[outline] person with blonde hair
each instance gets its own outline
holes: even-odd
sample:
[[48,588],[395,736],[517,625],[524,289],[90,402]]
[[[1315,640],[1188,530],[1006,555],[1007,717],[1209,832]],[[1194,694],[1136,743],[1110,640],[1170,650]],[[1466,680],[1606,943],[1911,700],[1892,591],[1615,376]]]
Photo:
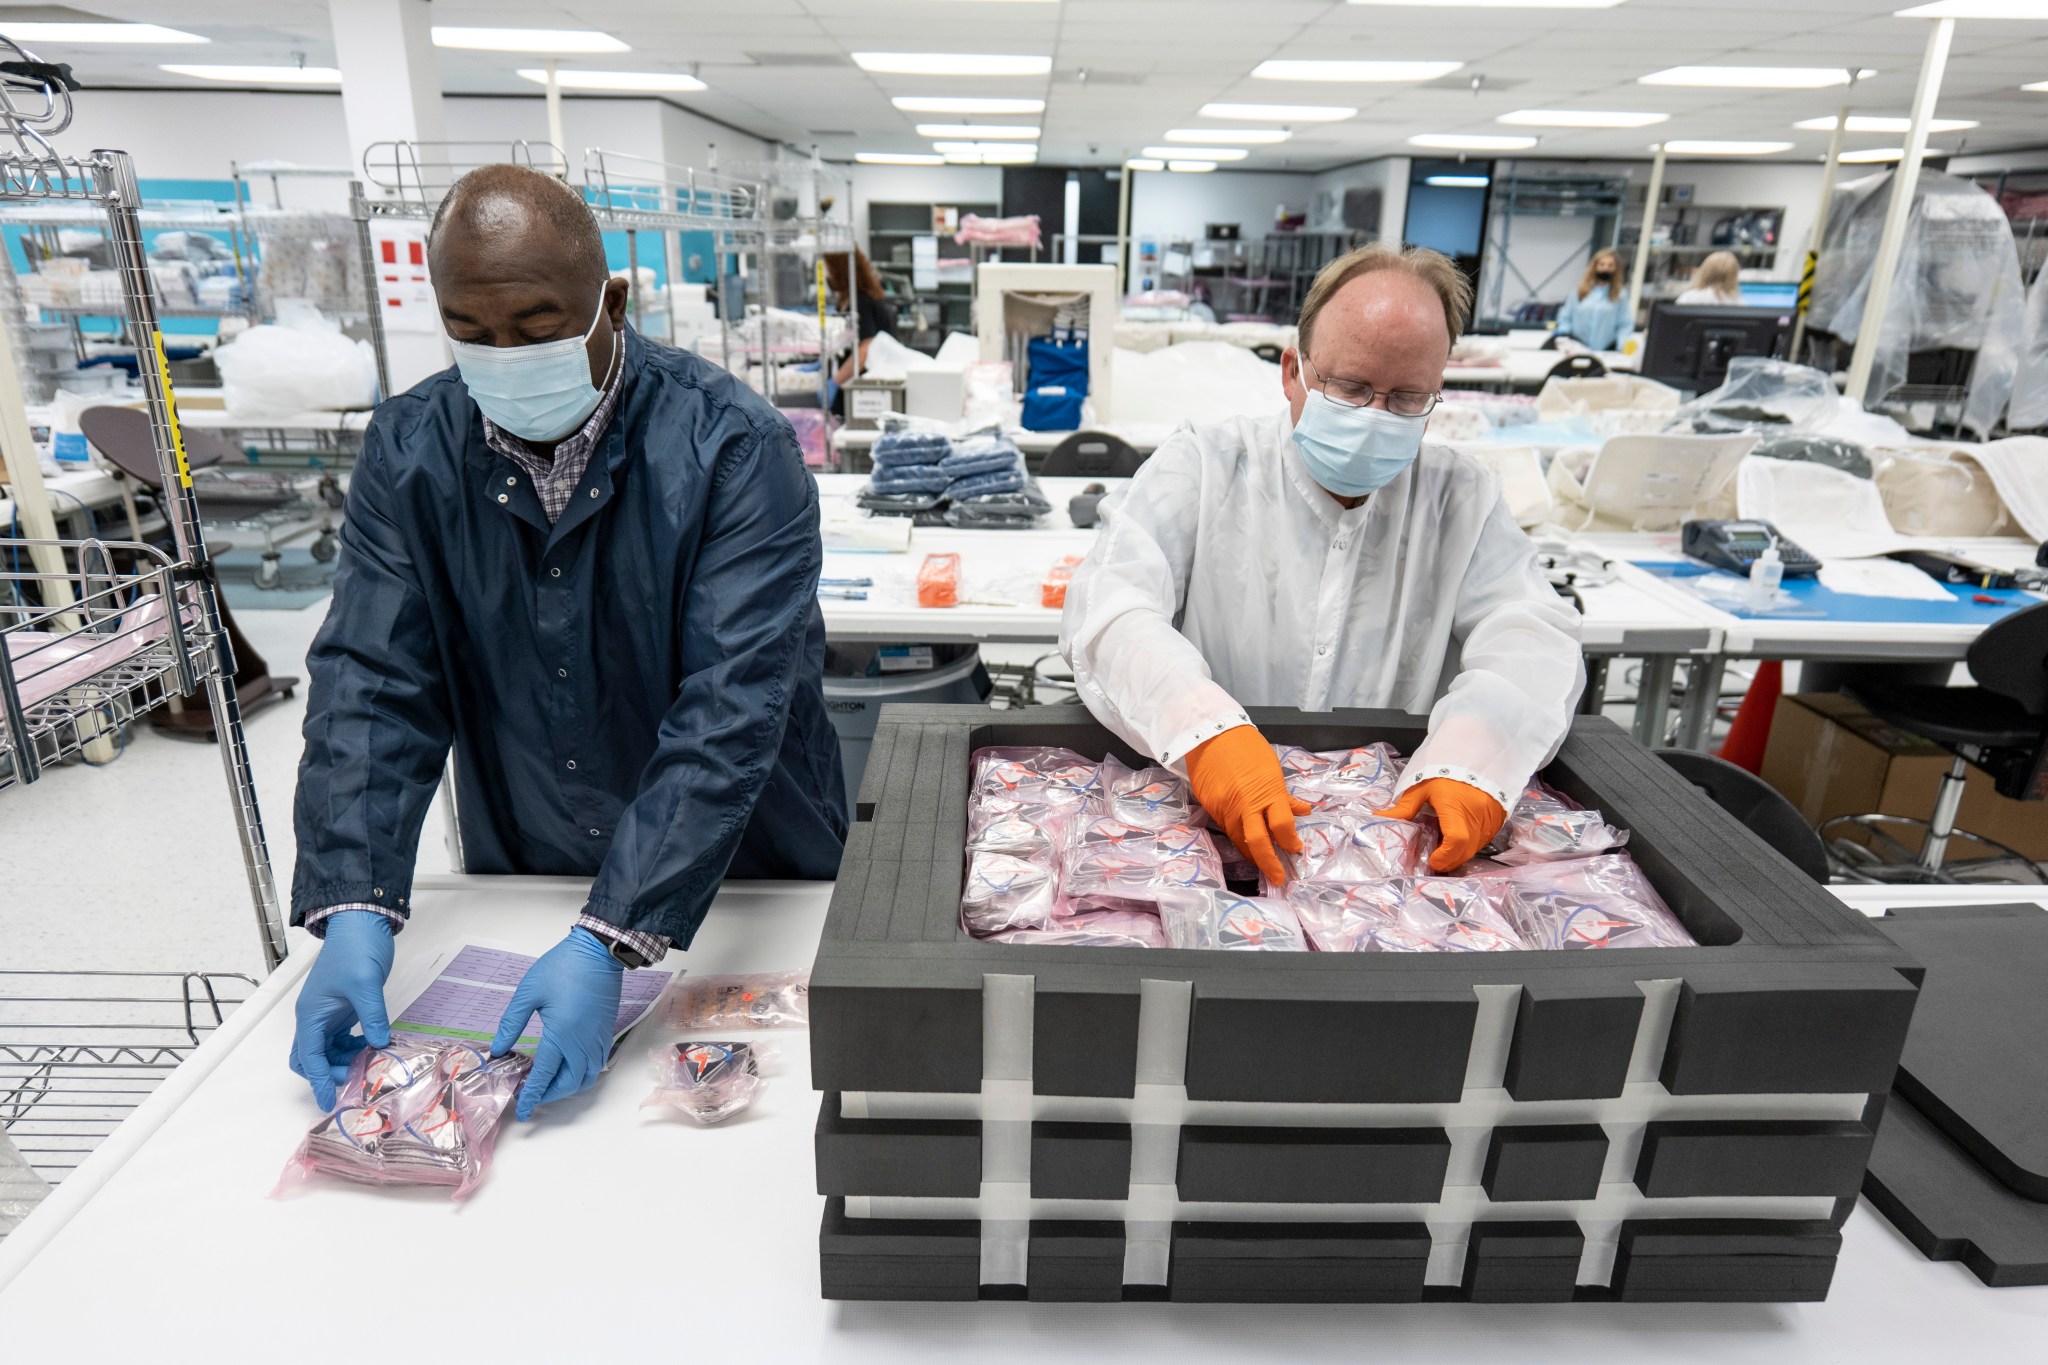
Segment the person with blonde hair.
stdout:
[[1567,732],[1584,680],[1577,611],[1548,585],[1531,543],[1503,503],[1498,478],[1470,456],[1423,441],[1450,353],[1471,309],[1471,285],[1450,259],[1427,249],[1368,245],[1329,264],[1311,285],[1280,369],[1286,405],[1267,415],[1179,428],[1142,466],[1126,488],[1103,501],[1099,539],[1069,584],[1060,643],[1090,713],[1139,751],[1185,772],[1197,801],[1275,886],[1287,878],[1279,852],[1302,850],[1294,819],[1309,809],[1289,796],[1278,759],[1245,707],[1391,708],[1429,717],[1427,737],[1411,753],[1388,814],[1411,821],[1429,804],[1443,834],[1430,866],[1447,872],[1485,847],[1535,771],[1551,761]]
[[1574,295],[1568,297],[1557,319],[1555,333],[1558,338],[1569,337],[1596,351],[1612,350],[1628,329],[1629,320],[1626,315],[1624,269],[1619,254],[1609,248],[1594,253]]
[[1700,263],[1689,286],[1675,301],[1679,306],[1729,306],[1740,304],[1740,263],[1733,253],[1725,250],[1711,253]]

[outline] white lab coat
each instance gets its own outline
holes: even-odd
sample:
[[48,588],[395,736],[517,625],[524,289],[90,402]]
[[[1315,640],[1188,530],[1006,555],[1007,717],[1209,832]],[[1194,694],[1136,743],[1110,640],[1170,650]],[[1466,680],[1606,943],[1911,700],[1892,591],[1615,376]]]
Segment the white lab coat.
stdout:
[[1585,682],[1577,611],[1551,588],[1537,566],[1534,546],[1505,509],[1494,474],[1450,448],[1426,445],[1416,463],[1357,508],[1346,509],[1313,482],[1294,445],[1289,413],[1181,427],[1148,459],[1126,489],[1104,500],[1100,537],[1068,588],[1060,638],[1083,700],[1097,719],[1139,749],[1169,764],[1223,730],[1249,722],[1243,706],[1389,707],[1430,716],[1429,733],[1403,774],[1402,788],[1435,775],[1468,782],[1510,809],[1530,775],[1556,755]]

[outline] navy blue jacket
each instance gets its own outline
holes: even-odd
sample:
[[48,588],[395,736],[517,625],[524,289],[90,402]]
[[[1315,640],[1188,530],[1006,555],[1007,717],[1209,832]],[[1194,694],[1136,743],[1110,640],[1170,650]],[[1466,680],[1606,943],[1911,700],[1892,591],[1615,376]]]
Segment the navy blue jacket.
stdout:
[[835,875],[847,826],[839,754],[822,695],[823,621],[815,596],[822,555],[817,495],[786,421],[724,369],[628,332],[620,403],[571,503],[551,528],[529,478],[485,445],[480,414],[453,368],[382,405],[369,426],[349,491],[332,609],[309,654],[310,694],[294,816],[297,840],[292,916],[347,901],[409,910],[417,838],[452,742],[464,853],[469,872],[595,876],[588,911],[617,925],[689,942],[724,876],[826,879]]

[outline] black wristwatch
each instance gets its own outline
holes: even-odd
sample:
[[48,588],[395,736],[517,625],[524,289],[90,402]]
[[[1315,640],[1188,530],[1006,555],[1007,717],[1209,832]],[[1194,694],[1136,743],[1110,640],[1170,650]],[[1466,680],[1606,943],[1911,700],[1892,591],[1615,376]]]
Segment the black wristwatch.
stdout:
[[622,939],[607,937],[606,941],[610,955],[628,969],[640,969],[652,965],[652,960]]

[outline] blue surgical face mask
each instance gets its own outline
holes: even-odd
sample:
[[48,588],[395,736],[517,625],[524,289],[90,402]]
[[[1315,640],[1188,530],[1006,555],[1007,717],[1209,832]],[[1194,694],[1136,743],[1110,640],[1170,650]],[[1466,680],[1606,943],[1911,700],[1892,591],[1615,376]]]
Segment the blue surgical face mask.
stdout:
[[1366,496],[1387,485],[1418,458],[1428,416],[1404,416],[1374,407],[1350,407],[1336,402],[1319,390],[1310,389],[1292,437],[1312,478],[1330,493],[1348,497]]
[[[526,440],[545,443],[559,440],[583,425],[602,399],[602,392],[591,384],[587,343],[598,327],[608,323],[602,291],[596,316],[584,336],[507,348],[448,339],[464,383],[483,414],[495,425]],[[617,353],[618,333],[614,331],[614,361]]]

